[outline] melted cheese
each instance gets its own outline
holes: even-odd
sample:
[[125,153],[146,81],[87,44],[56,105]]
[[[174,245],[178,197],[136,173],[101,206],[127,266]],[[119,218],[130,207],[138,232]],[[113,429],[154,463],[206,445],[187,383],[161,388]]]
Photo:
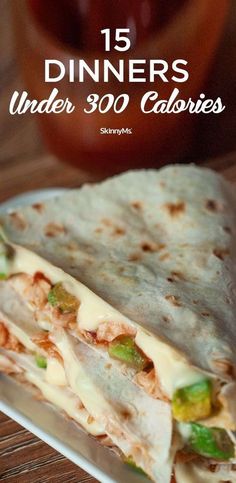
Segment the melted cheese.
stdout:
[[101,415],[104,416],[111,413],[111,409],[109,403],[107,403],[104,397],[93,382],[92,382],[83,366],[80,364],[78,359],[73,351],[68,338],[64,332],[58,330],[53,336],[53,340],[60,352],[64,360],[65,370],[69,385],[74,393],[78,395],[87,409],[95,418],[99,418],[101,421]]
[[64,368],[62,364],[55,358],[51,357],[47,358],[47,367],[45,373],[45,378],[48,383],[54,385],[61,386],[65,386],[67,385],[67,381]]
[[185,358],[176,351],[166,344],[154,338],[142,328],[138,328],[135,340],[137,344],[149,358],[153,361],[157,375],[158,375],[161,386],[164,392],[171,398],[176,388],[187,386],[195,383],[203,379],[203,373],[196,370],[188,364]]
[[[135,386],[130,387],[130,383],[124,388],[121,380],[113,379],[109,373],[104,374],[100,361],[96,361],[100,369],[96,373],[89,355],[84,360],[83,343],[78,343],[73,337],[68,335],[64,329],[56,329],[52,336],[53,341],[59,350],[64,362],[65,370],[68,382],[73,392],[77,394],[90,414],[99,422],[115,444],[127,455],[132,455],[137,465],[142,467],[149,474],[154,476],[155,481],[169,482],[173,458],[169,456],[171,440],[171,413],[168,403],[150,398],[148,407],[148,396],[144,395],[144,402],[142,396],[137,394],[139,390]],[[135,412],[135,419],[134,414],[130,413],[131,421],[122,414],[127,410]],[[91,378],[92,372],[97,375]],[[135,394],[135,402],[131,402]],[[96,383],[98,376],[101,380]],[[103,376],[105,382],[102,384]],[[146,418],[144,428],[144,418]]]
[[[101,426],[94,420],[90,418],[88,412],[81,403],[81,399],[72,392],[70,388],[60,387],[47,382],[45,369],[40,369],[37,367],[33,355],[22,353],[17,353],[10,351],[11,358],[19,368],[23,369],[25,378],[34,385],[39,388],[45,399],[64,411],[69,416],[77,422],[89,433],[95,435],[104,435],[104,431]],[[7,350],[2,349],[3,355],[8,354]]]
[[136,342],[148,357],[153,361],[162,387],[169,398],[171,398],[175,389],[179,387],[192,384],[202,379],[204,372],[191,366],[185,357],[165,343],[159,340],[150,333],[120,313],[82,284],[66,273],[35,254],[22,247],[13,245],[15,250],[15,255],[12,267],[12,273],[24,272],[33,275],[37,271],[43,272],[53,283],[62,282],[66,290],[76,296],[80,302],[80,306],[77,319],[78,325],[81,330],[96,331],[100,322],[109,321],[122,322],[137,328]]
[[89,415],[86,409],[81,406],[81,408],[77,397],[71,392],[63,390],[58,387],[53,386],[49,384],[32,372],[26,372],[25,375],[27,380],[39,388],[46,400],[63,410],[72,418],[82,426],[89,434],[96,435],[100,435],[104,434],[104,432],[98,423],[94,420],[90,421]]

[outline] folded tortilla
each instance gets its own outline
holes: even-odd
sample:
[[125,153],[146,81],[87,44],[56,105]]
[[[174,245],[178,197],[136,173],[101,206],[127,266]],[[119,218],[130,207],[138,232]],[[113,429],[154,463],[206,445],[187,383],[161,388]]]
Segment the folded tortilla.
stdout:
[[[100,426],[100,416],[92,412],[82,388],[78,389],[66,370],[70,354],[75,354],[69,366],[89,366],[88,362],[93,360],[91,375],[93,390],[106,391],[99,387],[97,369],[103,374],[104,364],[110,364],[117,380],[129,387],[135,388],[152,401],[162,403],[155,416],[162,414],[162,407],[170,408],[179,390],[195,386],[203,381],[209,381],[214,391],[214,406],[209,414],[195,421],[205,427],[225,428],[232,440],[236,422],[235,355],[236,266],[235,262],[236,196],[234,188],[214,172],[192,166],[175,166],[156,171],[130,172],[96,185],[72,191],[54,200],[14,211],[1,218],[1,223],[10,243],[3,248],[3,259],[9,253],[6,271],[10,278],[4,283],[9,294],[13,289],[34,318],[36,330],[49,331],[50,342],[54,344],[63,362],[67,384]],[[105,428],[105,432],[126,456],[131,456],[137,465],[142,467],[156,481],[170,482],[170,469],[164,475],[163,468],[170,467],[174,451],[182,450],[185,438],[180,424],[174,422],[171,450],[170,445],[171,429],[158,434],[162,450],[150,447],[142,458],[138,457],[133,445],[125,449],[124,434],[119,440]],[[133,341],[136,357],[148,363],[146,368],[138,369],[120,359],[111,357],[110,344],[124,336]],[[48,295],[57,286],[77,302],[76,313],[60,313],[60,307],[49,303]],[[178,463],[176,458],[176,479],[184,483],[182,465],[201,465],[201,461]],[[215,459],[201,456],[204,462],[202,471],[208,472]],[[4,300],[0,305],[3,315],[8,316]],[[227,460],[228,470],[234,462],[232,454]],[[154,452],[159,453],[155,462],[151,464]],[[108,415],[116,405],[113,400]],[[141,447],[146,439],[140,435]],[[115,383],[111,385],[113,394],[116,387]],[[220,481],[217,474],[214,481]]]
[[[43,331],[36,325],[31,311],[27,306],[22,304],[22,300],[6,282],[0,282],[0,322],[7,334],[7,339],[0,349],[0,369],[9,374],[13,374],[26,384],[30,383],[40,391],[37,396],[53,404],[76,422],[90,434],[96,437],[101,441],[109,437],[109,444],[121,450],[123,455],[132,459],[138,466],[146,471],[156,481],[170,482],[172,468],[171,452],[172,426],[171,409],[168,403],[151,397],[135,384],[127,379],[118,369],[114,361],[108,362],[103,356],[93,350],[85,344],[80,342],[62,327],[58,327],[50,332]],[[47,362],[47,367],[39,368],[36,363],[38,357],[45,358]],[[3,331],[0,326],[0,335],[3,339]]]

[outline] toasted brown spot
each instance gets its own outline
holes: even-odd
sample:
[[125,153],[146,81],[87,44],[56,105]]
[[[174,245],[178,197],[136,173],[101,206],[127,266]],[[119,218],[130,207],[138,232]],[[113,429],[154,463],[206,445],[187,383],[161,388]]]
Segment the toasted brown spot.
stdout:
[[142,209],[142,205],[143,205],[141,201],[133,201],[132,203],[131,201],[131,205],[136,211],[137,209],[137,211]]
[[132,262],[136,262],[141,260],[141,258],[142,258],[140,253],[132,253],[134,254],[130,254],[128,258],[128,261]]
[[125,269],[123,266],[121,266],[118,268],[118,272],[121,274],[124,273]]
[[204,317],[209,317],[210,315],[210,313],[208,312],[203,312],[200,314]]
[[122,409],[121,409],[120,413],[122,417],[126,420],[130,419],[131,417],[132,419],[132,413],[126,408]]
[[37,212],[41,214],[44,210],[44,204],[42,203],[34,203],[32,206],[33,209],[37,211]]
[[48,237],[55,237],[66,233],[67,230],[66,229],[62,224],[52,222],[47,224],[44,230],[44,234]]
[[[34,398],[38,401],[44,401],[46,402],[45,398],[42,393],[38,389],[37,391],[36,386],[30,385],[28,385],[28,382],[22,380],[21,382],[28,386],[30,390],[30,387],[33,392],[34,390]],[[66,412],[65,414],[62,410],[63,417],[64,415],[65,417],[65,418],[69,419],[69,417]]]
[[185,212],[186,207],[184,202],[178,202],[174,203],[166,203],[164,206],[164,207],[168,212],[171,217],[177,217]]
[[181,272],[173,271],[172,270],[171,275],[177,279],[181,280],[185,280],[185,277]]
[[153,252],[157,251],[157,249],[156,244],[155,244],[148,242],[143,242],[141,245],[141,249],[145,252]]
[[82,402],[80,400],[76,405],[77,409],[80,410],[84,408],[84,406]]
[[170,258],[170,254],[169,253],[166,253],[162,254],[159,258],[160,261],[164,261]]
[[72,251],[77,251],[79,247],[77,242],[73,241],[70,242],[65,245],[68,250],[74,252]]
[[87,419],[87,423],[90,424],[91,424],[95,421],[94,420],[93,416],[89,415]]
[[28,224],[24,217],[21,213],[16,212],[12,212],[11,214],[10,212],[10,218],[15,228],[21,231],[25,230],[27,228]]
[[181,307],[182,305],[180,301],[180,298],[176,296],[172,295],[166,295],[165,298],[167,300],[173,305],[177,307]]
[[113,226],[113,224],[112,220],[111,220],[107,218],[103,218],[101,221],[101,223],[105,225],[106,226]]
[[118,227],[115,227],[112,233],[113,236],[124,236],[126,232],[124,228],[120,227],[116,226]]
[[97,227],[95,230],[95,233],[100,233],[98,234],[102,233],[103,229],[101,227]]
[[171,275],[167,280],[171,282],[182,280],[185,280],[184,275],[182,273],[173,271],[172,270]]
[[166,246],[163,244],[159,244],[152,242],[143,242],[141,245],[141,249],[145,252],[157,252],[163,250]]
[[195,305],[199,304],[198,303],[198,300],[194,300],[191,302]]
[[205,208],[209,211],[215,213],[224,211],[224,207],[223,203],[216,200],[211,199],[207,199],[205,204]]
[[223,259],[230,254],[229,250],[227,249],[221,248],[217,248],[213,250],[213,254],[218,258],[221,260],[225,260]]
[[161,181],[160,180],[159,185],[164,188],[166,185],[167,184],[163,181]]
[[223,229],[226,233],[231,234],[232,233],[232,229],[228,226],[224,226]]
[[112,364],[111,363],[107,363],[105,366],[106,369],[111,369],[112,368]]
[[169,324],[170,322],[170,318],[167,316],[163,316],[163,321],[165,324]]

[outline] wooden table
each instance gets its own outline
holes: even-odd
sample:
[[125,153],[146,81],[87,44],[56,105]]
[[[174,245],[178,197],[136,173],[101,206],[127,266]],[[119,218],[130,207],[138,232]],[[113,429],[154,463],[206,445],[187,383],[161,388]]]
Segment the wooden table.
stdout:
[[[8,7],[11,0],[1,0],[0,11],[0,33],[4,41],[4,49],[0,50],[0,144],[0,202],[23,191],[54,186],[76,187],[92,178],[80,171],[61,164],[54,158],[46,153],[41,141],[38,131],[32,116],[25,116],[11,118],[8,113],[8,106],[10,95],[16,88],[20,89],[20,81],[15,62],[14,50],[12,46]],[[7,483],[66,483],[95,482],[95,480],[26,430],[4,415],[0,413],[0,481]],[[222,172],[227,178],[236,182],[236,154],[229,154],[223,159],[214,159],[206,164]],[[231,100],[232,104],[229,108],[229,120],[222,119],[220,130],[228,140],[227,151],[235,147],[235,129],[236,113],[232,97]],[[230,90],[235,81],[233,69],[232,75],[222,80],[225,85],[230,101]],[[231,51],[229,56],[231,64],[236,51],[232,49],[232,40],[228,37],[227,52]],[[225,56],[226,44],[222,44],[221,55]],[[215,139],[219,141],[219,134],[216,126]],[[218,78],[217,90],[222,89]],[[203,136],[199,128],[199,138]]]

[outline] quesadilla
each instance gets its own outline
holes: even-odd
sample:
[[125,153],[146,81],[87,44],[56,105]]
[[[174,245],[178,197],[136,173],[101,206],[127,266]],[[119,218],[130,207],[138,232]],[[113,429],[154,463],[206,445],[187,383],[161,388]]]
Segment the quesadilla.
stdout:
[[[1,297],[2,327],[8,329],[9,334],[1,350],[6,365],[6,358],[37,386],[38,375],[30,376],[34,357],[38,357],[43,384],[55,385],[78,400],[94,423],[92,432],[99,437],[107,435],[112,443],[155,481],[170,482],[172,462],[177,483],[187,483],[186,475],[190,474],[194,483],[212,477],[215,468],[213,481],[234,481],[236,405],[235,354],[236,267],[235,262],[236,195],[233,187],[212,171],[191,166],[175,166],[156,171],[129,172],[94,186],[86,186],[50,201],[14,211],[3,217],[1,222],[8,241],[2,243],[1,259],[2,291],[9,294]],[[27,312],[30,324],[22,328],[11,302],[17,299]],[[15,337],[25,350],[17,351],[7,342]],[[20,337],[19,328],[28,335],[27,342]],[[50,374],[59,376],[57,382],[53,384]],[[79,423],[88,430],[81,415]],[[29,325],[37,332],[31,334]]]
[[[0,347],[0,370],[13,375],[22,382],[38,389],[36,396],[52,403],[89,433],[103,443],[119,449],[122,456],[143,469],[157,481],[170,481],[172,469],[171,450],[172,427],[171,409],[169,403],[151,397],[119,371],[114,360],[109,361],[73,336],[70,330],[59,326],[46,330],[37,325],[31,309],[11,286],[14,275],[4,282],[0,282]],[[36,283],[35,288],[39,296],[40,284]]]

